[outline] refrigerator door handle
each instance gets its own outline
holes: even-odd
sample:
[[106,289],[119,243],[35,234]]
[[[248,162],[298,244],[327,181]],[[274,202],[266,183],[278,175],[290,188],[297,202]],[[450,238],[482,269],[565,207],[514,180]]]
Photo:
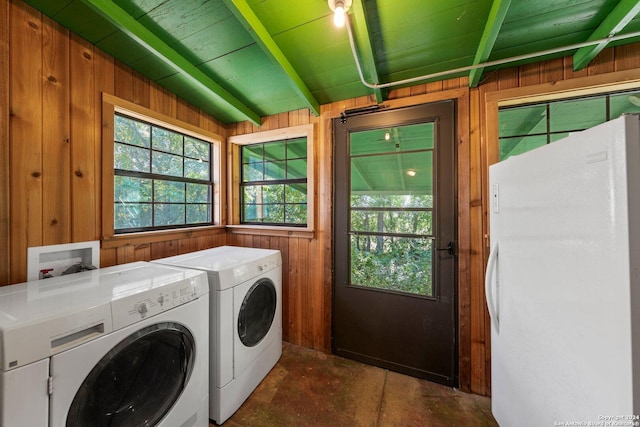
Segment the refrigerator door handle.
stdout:
[[[496,333],[499,333],[499,315],[498,313],[493,290],[493,286],[495,267],[497,263],[499,247],[497,240],[491,251],[488,260],[485,281],[485,292],[487,305],[491,320]],[[498,282],[496,278],[495,282],[496,284],[496,292],[497,290]]]

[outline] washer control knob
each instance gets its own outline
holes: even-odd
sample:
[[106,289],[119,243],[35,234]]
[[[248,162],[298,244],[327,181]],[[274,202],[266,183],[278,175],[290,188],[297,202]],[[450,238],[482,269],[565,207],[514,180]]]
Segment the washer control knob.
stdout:
[[143,319],[148,311],[146,303],[141,303],[137,306],[137,310]]

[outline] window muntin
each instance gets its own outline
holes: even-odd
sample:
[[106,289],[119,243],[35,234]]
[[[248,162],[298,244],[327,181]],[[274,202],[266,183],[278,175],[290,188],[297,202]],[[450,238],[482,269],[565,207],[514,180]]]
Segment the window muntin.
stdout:
[[640,90],[610,93],[586,97],[579,97],[519,106],[503,107],[499,109],[499,132],[500,160],[519,154],[566,137],[571,133],[586,129],[616,118],[625,113],[640,113]]
[[207,225],[213,225],[213,191],[212,148],[209,142],[135,118],[116,113],[114,127],[114,229],[116,234]]
[[264,142],[240,146],[241,171],[240,190],[241,201],[240,206],[241,215],[240,220],[241,224],[252,224],[307,227],[307,196],[308,192],[307,181],[307,137],[302,137],[290,139]]

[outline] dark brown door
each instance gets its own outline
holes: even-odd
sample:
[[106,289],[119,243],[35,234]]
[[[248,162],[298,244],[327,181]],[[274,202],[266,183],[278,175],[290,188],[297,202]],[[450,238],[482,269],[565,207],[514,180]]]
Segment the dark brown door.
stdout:
[[457,385],[456,307],[455,285],[456,281],[455,126],[455,101],[447,101],[413,107],[334,119],[334,229],[335,267],[333,321],[333,349],[336,354],[411,375],[453,386]]

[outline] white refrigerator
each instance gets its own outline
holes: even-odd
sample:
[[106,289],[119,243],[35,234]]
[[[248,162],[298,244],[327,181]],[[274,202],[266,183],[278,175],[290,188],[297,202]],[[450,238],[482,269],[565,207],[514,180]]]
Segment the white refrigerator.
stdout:
[[640,313],[640,121],[638,115],[626,115],[619,118],[494,165],[490,167],[490,251],[485,284],[491,323],[492,412],[501,427],[588,426],[640,425]]

